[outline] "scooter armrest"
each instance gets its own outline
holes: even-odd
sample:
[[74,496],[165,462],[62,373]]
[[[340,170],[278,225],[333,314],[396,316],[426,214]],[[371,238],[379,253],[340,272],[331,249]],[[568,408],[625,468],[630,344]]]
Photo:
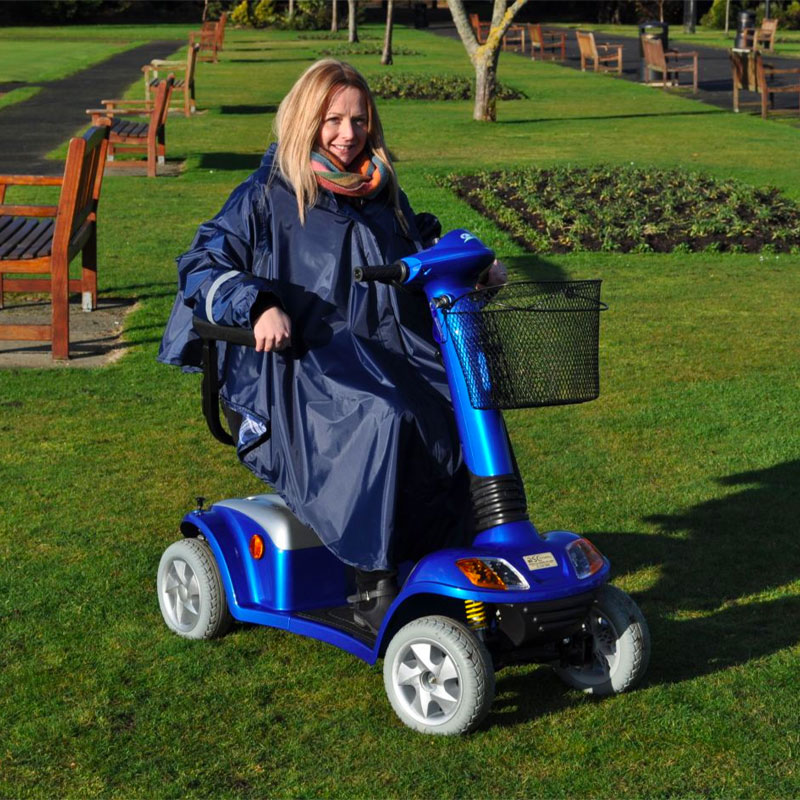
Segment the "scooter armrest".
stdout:
[[201,390],[203,413],[210,431],[217,440],[226,445],[235,445],[233,437],[223,428],[220,417],[220,408],[219,379],[217,361],[217,341],[224,341],[239,345],[255,347],[255,338],[252,330],[218,325],[193,317],[193,328],[202,340],[202,359],[203,377]]
[[207,341],[212,340],[219,341],[223,341],[245,346],[255,347],[255,337],[253,331],[249,329],[219,325],[194,317],[193,320],[193,326],[197,334],[203,339]]

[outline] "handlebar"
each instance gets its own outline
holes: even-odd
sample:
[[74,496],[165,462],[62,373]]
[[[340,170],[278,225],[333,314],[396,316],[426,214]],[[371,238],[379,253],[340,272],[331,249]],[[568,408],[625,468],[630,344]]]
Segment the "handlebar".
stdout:
[[354,269],[353,274],[354,280],[360,282],[376,282],[389,283],[397,281],[402,283],[408,276],[409,271],[406,264],[402,261],[398,261],[392,264],[384,265],[366,266]]

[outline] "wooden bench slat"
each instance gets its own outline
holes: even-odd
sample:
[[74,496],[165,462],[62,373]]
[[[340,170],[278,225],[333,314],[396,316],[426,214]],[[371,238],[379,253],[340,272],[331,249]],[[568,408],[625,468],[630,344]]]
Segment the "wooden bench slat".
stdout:
[[0,244],[0,259],[4,260],[11,257],[10,255],[19,242],[23,240],[36,226],[36,220],[22,217],[18,217],[18,224],[10,228]]
[[28,253],[36,244],[41,241],[43,228],[45,229],[46,239],[52,239],[52,220],[30,220],[34,223],[23,238],[19,240],[12,250],[8,253],[7,258],[15,260],[38,257]]
[[55,224],[53,220],[42,220],[38,227],[38,231],[28,239],[27,247],[23,248],[21,244],[15,252],[13,257],[21,259],[35,259],[44,257],[50,255],[52,248],[52,243]]

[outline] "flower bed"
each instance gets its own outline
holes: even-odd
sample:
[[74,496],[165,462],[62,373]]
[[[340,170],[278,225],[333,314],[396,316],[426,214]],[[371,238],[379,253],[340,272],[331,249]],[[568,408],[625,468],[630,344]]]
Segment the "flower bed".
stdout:
[[521,169],[449,176],[443,180],[455,193],[511,234],[518,243],[534,252],[609,251],[616,252],[800,252],[800,207],[772,188],[754,188],[733,180],[721,180],[688,171],[603,166],[590,168]]

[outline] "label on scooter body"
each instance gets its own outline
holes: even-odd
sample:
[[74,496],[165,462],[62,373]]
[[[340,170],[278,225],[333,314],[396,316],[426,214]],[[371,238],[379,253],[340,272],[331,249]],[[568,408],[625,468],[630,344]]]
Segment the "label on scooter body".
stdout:
[[558,566],[558,562],[552,553],[548,552],[524,556],[522,557],[528,567],[531,571]]

